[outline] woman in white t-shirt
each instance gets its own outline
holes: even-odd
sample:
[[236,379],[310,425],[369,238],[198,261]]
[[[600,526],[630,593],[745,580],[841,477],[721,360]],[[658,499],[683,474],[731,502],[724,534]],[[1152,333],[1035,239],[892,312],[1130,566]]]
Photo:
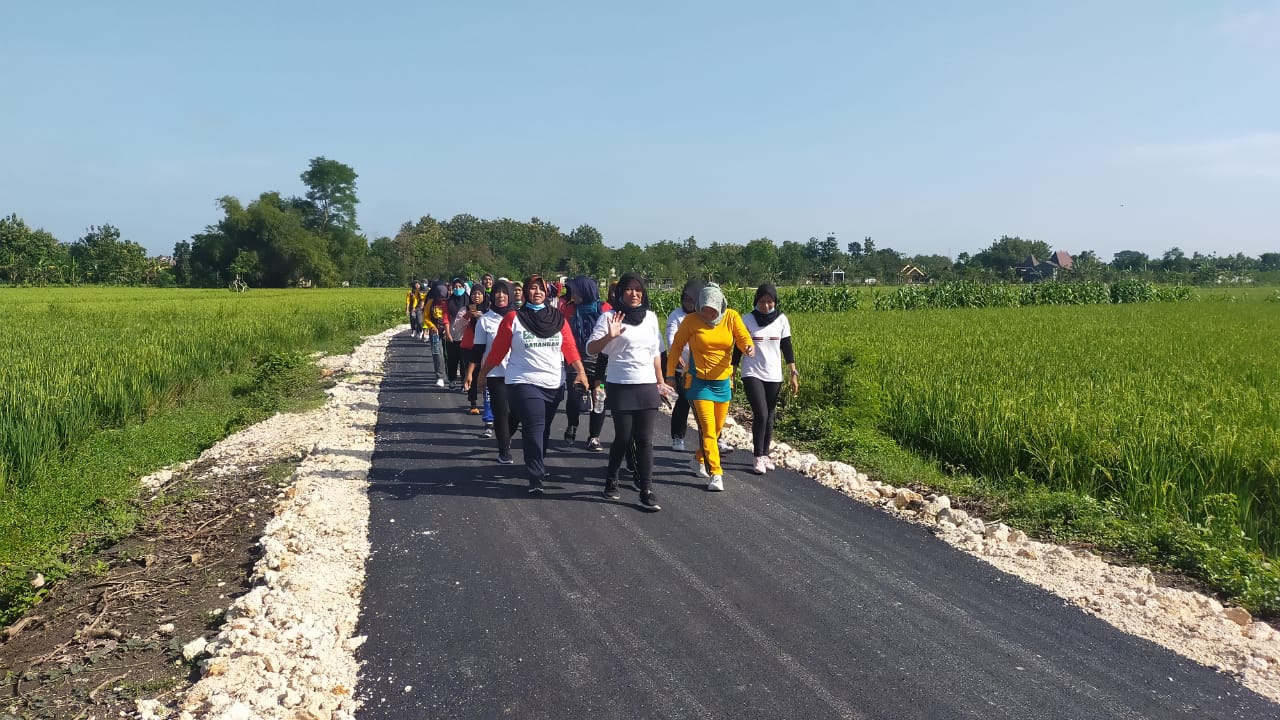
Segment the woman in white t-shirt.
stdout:
[[772,283],[764,283],[757,288],[753,311],[742,318],[757,350],[754,357],[744,357],[735,351],[735,363],[740,363],[743,388],[752,410],[752,426],[755,462],[753,468],[754,474],[762,474],[775,467],[769,453],[777,404],[784,379],[783,362],[789,369],[789,384],[793,393],[798,392],[799,374],[796,367],[789,320],[778,308],[777,290]]
[[[503,464],[512,464],[511,449],[511,433],[518,423],[518,418],[512,413],[505,378],[507,362],[503,360],[488,373],[484,385],[492,418],[485,425],[484,438],[496,438],[498,450],[498,463]],[[512,301],[514,293],[512,284],[504,279],[494,283],[489,294],[489,310],[476,321],[472,357],[474,365],[482,366],[496,337],[501,322],[509,314],[515,311]],[[471,377],[471,370],[469,365],[467,377]]]
[[[684,389],[684,376],[691,363],[690,351],[686,347],[677,366],[675,387],[677,392],[677,399],[672,409],[671,420],[671,446],[673,450],[682,451],[686,449],[685,438],[690,410],[690,405]],[[681,323],[687,315],[697,312],[697,301],[699,293],[704,283],[698,280],[689,280],[682,290],[680,306],[674,309],[668,316],[666,323],[664,349],[673,341]],[[664,367],[666,363],[665,357],[663,363]]]
[[654,512],[661,509],[651,488],[654,455],[653,436],[661,393],[671,395],[675,390],[666,385],[661,364],[661,335],[657,317],[650,309],[643,279],[638,274],[626,273],[619,279],[611,304],[613,309],[599,317],[587,343],[587,353],[606,354],[609,358],[606,374],[606,407],[612,414],[614,429],[603,493],[606,498],[619,500],[618,477],[627,450],[634,447],[636,460],[635,479],[641,506]]
[[589,385],[572,332],[560,311],[548,304],[547,284],[541,276],[533,275],[524,281],[525,304],[522,308],[505,316],[499,326],[480,373],[480,391],[485,389],[488,374],[506,359],[507,363],[505,382],[512,409],[521,422],[523,457],[531,494],[543,494],[543,481],[547,474],[545,456],[552,420],[564,394],[562,376],[564,363],[568,363],[575,374],[574,383],[586,391]]

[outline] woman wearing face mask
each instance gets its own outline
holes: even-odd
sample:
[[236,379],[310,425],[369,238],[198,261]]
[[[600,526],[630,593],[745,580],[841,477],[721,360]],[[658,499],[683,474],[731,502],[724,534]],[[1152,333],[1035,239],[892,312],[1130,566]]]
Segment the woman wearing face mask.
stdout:
[[[483,385],[488,410],[485,431],[481,436],[486,438],[495,437],[498,449],[498,463],[511,465],[511,434],[516,424],[511,408],[505,381],[506,360],[494,366],[488,374]],[[510,303],[515,291],[509,281],[499,279],[494,285],[491,291],[488,311],[475,323],[476,327],[472,355],[477,375],[489,353],[503,318],[516,310]],[[476,385],[481,384],[477,376]]]
[[[586,351],[588,341],[600,317],[611,309],[610,303],[600,302],[598,285],[595,280],[585,276],[580,276],[565,281],[570,301],[560,303],[559,308],[571,327],[582,358],[583,365],[590,378],[596,374],[597,353]],[[565,444],[572,445],[575,440],[581,414],[582,394],[572,390],[567,393],[566,408],[567,427],[564,437]],[[589,412],[587,450],[598,451],[603,450],[599,437],[604,426],[605,414],[602,409],[598,414],[594,409]]]
[[525,306],[506,316],[500,324],[492,346],[481,370],[482,389],[489,373],[503,361],[507,361],[506,382],[512,407],[522,423],[522,447],[530,494],[542,494],[546,470],[544,459],[552,421],[564,393],[561,377],[563,363],[569,363],[575,373],[575,384],[585,389],[589,385],[571,329],[558,309],[547,305],[547,285],[541,276],[533,275],[524,282]]
[[459,383],[461,379],[461,367],[463,360],[461,342],[471,320],[468,309],[468,290],[465,281],[460,278],[454,278],[451,284],[451,291],[445,308],[448,331],[445,341],[445,354],[449,383]]
[[769,454],[777,404],[783,382],[783,361],[788,367],[791,392],[796,393],[799,387],[799,375],[795,362],[789,318],[778,309],[777,291],[772,283],[764,283],[757,288],[753,311],[743,318],[745,325],[758,351],[754,358],[743,358],[735,348],[734,365],[740,365],[743,388],[752,409],[752,429],[755,460],[753,470],[754,474],[763,474],[775,466]]
[[[690,354],[687,347],[677,362],[674,386],[677,392],[677,398],[671,414],[671,448],[676,451],[686,451],[685,438],[690,407],[685,391],[684,376],[690,362]],[[697,280],[689,280],[684,287],[681,296],[681,305],[668,315],[665,328],[665,339],[668,349],[673,341],[680,324],[687,315],[697,312],[696,302],[703,283]]]
[[699,477],[711,477],[707,487],[708,491],[722,491],[724,487],[718,440],[726,418],[731,397],[732,351],[735,346],[748,357],[755,357],[755,348],[740,315],[728,307],[723,293],[717,284],[709,283],[700,290],[697,305],[697,312],[686,317],[681,323],[669,349],[666,374],[673,383],[678,361],[686,346],[690,349],[691,365],[686,374],[686,392],[699,427],[700,443],[692,464],[693,472]]
[[663,380],[660,356],[661,336],[656,314],[651,311],[643,280],[638,274],[627,273],[620,278],[613,301],[613,311],[600,316],[587,344],[587,351],[594,354],[605,353],[609,358],[606,374],[606,406],[612,413],[614,428],[603,493],[606,498],[619,500],[618,477],[625,455],[634,447],[636,461],[635,481],[640,493],[640,506],[652,511],[661,510],[651,486],[654,450],[653,438],[660,393],[669,394],[674,392]]

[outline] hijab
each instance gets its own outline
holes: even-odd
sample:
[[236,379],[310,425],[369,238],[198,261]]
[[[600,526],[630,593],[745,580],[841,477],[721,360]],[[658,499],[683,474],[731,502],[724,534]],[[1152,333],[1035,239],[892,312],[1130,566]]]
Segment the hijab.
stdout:
[[447,301],[448,313],[451,320],[456,317],[461,310],[469,304],[470,291],[465,282],[460,278],[455,277],[450,285],[462,283],[464,292],[461,296],[456,295],[450,290],[446,290],[448,299]]
[[449,294],[448,287],[443,283],[437,283],[433,288],[431,294],[430,299],[437,303],[443,302],[448,298]]
[[[774,322],[780,315],[780,309],[778,303],[778,297],[776,287],[771,283],[765,283],[758,286],[753,304],[752,314],[760,328],[765,327]],[[774,303],[774,307],[773,311],[767,314],[758,310],[756,306],[763,297],[769,297],[773,299]]]
[[590,278],[585,276],[577,276],[566,281],[566,286],[568,290],[570,298],[576,297],[581,301],[576,303],[577,307],[589,306],[593,305],[599,301],[599,291],[598,284]]
[[705,284],[701,281],[696,279],[692,279],[687,282],[682,291],[680,302],[681,309],[687,313],[694,313],[698,311],[696,307],[691,311],[685,308],[685,298],[688,297],[691,304],[696,304],[700,291]]
[[[638,273],[626,273],[618,280],[611,303],[614,311],[621,313],[623,317],[623,323],[632,326],[639,326],[645,318],[649,310],[650,304],[643,279]],[[623,302],[624,291],[633,284],[639,286],[642,294],[641,304],[634,308],[626,306]]]
[[[513,310],[514,294],[512,284],[504,279],[495,281],[489,296],[489,310],[501,316],[505,316],[509,311]],[[499,306],[494,298],[499,291],[506,293],[506,304]]]
[[[539,338],[548,338],[562,331],[565,321],[564,315],[555,307],[550,304],[549,294],[544,300],[542,309],[535,310],[527,305],[517,310],[517,315],[523,327]],[[528,288],[532,285],[541,283],[545,290],[547,285],[545,280],[540,277],[534,276],[527,279],[524,284],[525,288],[524,292],[527,300],[528,294]]]
[[715,319],[706,323],[711,327],[717,327],[724,318],[727,303],[724,295],[720,287],[714,283],[708,283],[699,291],[698,302],[698,309],[705,307],[711,307],[717,309],[718,313]]

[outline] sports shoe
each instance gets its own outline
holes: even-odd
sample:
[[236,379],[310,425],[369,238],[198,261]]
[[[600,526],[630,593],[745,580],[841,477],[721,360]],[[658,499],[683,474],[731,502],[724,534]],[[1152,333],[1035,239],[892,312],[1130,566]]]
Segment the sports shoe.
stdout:
[[504,465],[509,465],[513,464],[513,459],[509,453],[505,454],[500,453],[498,457],[497,462]]
[[771,456],[766,455],[762,457],[768,470],[776,470],[776,465],[774,461]]
[[597,452],[604,450],[598,437],[590,437],[587,442],[587,450]]
[[485,439],[492,439],[494,436],[494,427],[490,424],[486,424],[482,433],[481,437]]
[[641,493],[640,502],[641,507],[649,511],[654,512],[660,511],[661,507],[657,502],[656,497],[652,491]]
[[719,492],[724,490],[723,479],[721,474],[712,475],[710,481],[707,486],[707,491]]
[[564,434],[564,441],[568,444],[572,445],[575,441],[576,438],[577,426],[568,426]]
[[734,450],[734,446],[730,442],[723,438],[719,438],[717,442],[721,452],[730,452]]
[[683,437],[672,437],[671,449],[674,451],[682,452],[686,450],[685,441]]
[[446,386],[446,381],[442,378],[441,378],[436,381],[436,386],[440,388],[445,388]]
[[694,458],[691,462],[690,467],[695,476],[698,477],[705,478],[710,477],[706,470],[703,462]]
[[544,493],[544,488],[541,480],[531,480],[528,489],[528,493],[532,495],[540,495]]
[[765,456],[759,456],[755,458],[752,473],[759,475],[765,474],[768,470]]
[[621,497],[616,480],[606,480],[604,489],[602,494],[606,499],[617,500]]
[[482,414],[480,408],[473,406],[468,409],[468,414],[473,416]]

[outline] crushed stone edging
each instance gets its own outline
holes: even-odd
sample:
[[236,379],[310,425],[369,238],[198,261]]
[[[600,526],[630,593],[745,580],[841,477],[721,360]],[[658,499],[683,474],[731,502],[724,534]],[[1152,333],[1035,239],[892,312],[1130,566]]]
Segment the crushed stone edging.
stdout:
[[[904,520],[932,526],[941,540],[1006,572],[1046,590],[1124,632],[1150,640],[1189,659],[1232,676],[1249,689],[1280,703],[1280,634],[1265,622],[1255,622],[1244,608],[1226,606],[1202,593],[1157,586],[1149,568],[1114,565],[1090,552],[1031,540],[1026,534],[1001,523],[992,523],[951,507],[947,495],[923,496],[907,488],[896,488],[874,480],[844,462],[826,461],[775,441],[770,454],[778,466],[788,468],[863,503],[873,505]],[[734,421],[726,425],[722,438],[738,449],[753,449],[750,429]]]
[[[355,636],[369,553],[367,480],[374,444],[379,392],[388,342],[404,328],[393,328],[365,339],[350,355],[322,357],[316,362],[339,377],[323,408],[305,413],[281,414],[225,439],[201,456],[202,461],[214,460],[213,474],[229,473],[245,466],[264,466],[285,456],[303,457],[288,486],[279,494],[273,515],[259,541],[263,554],[254,567],[254,587],[228,609],[223,626],[213,639],[197,638],[185,646],[188,657],[199,658],[203,675],[180,702],[180,719],[247,720],[251,718],[299,720],[350,720],[359,704],[354,694],[359,668],[354,654],[365,638]],[[138,709],[141,718],[163,718],[168,714],[152,700],[139,700]],[[148,487],[165,482],[174,472],[168,469],[149,478]]]

